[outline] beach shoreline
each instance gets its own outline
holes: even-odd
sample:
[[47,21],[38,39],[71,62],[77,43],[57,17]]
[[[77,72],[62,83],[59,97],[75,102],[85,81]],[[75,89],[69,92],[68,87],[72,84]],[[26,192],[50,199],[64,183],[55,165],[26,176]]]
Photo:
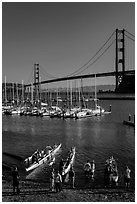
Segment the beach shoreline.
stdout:
[[94,188],[79,189],[76,187],[75,189],[71,189],[71,188],[67,186],[63,186],[63,190],[62,191],[58,193],[49,191],[49,183],[27,180],[20,180],[20,191],[21,189],[20,195],[14,194],[16,195],[13,195],[12,186],[12,180],[8,180],[4,179],[3,181],[2,179],[2,201],[5,202],[97,202],[95,201],[104,202],[114,202],[118,201],[125,202],[135,202],[135,191],[134,189],[130,189],[126,192],[125,189],[119,187],[113,188]]

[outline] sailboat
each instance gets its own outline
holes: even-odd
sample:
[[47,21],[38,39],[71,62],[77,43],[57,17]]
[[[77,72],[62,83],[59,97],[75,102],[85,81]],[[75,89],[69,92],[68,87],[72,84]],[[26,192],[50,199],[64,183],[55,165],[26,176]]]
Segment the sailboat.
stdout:
[[[79,111],[77,111],[75,118],[78,119],[82,118],[91,117],[92,115],[92,110],[88,108],[85,107],[85,103],[83,93],[83,86],[82,88],[83,84],[81,79],[81,92],[79,87],[79,105],[81,108],[80,107]],[[84,108],[82,108],[82,106],[81,97],[82,99],[82,100],[84,103]]]
[[94,116],[98,116],[104,114],[105,114],[105,110],[98,104],[99,99],[97,99],[97,95],[96,84],[96,73],[95,76],[95,96],[93,100],[94,102],[94,108],[91,109],[87,108],[81,109],[81,111],[79,111],[76,115],[76,119],[83,118],[91,117]]
[[7,93],[6,80],[6,75],[5,78],[5,102],[3,107],[2,105],[2,113],[6,115],[11,115],[11,106],[8,106],[7,103]]
[[[73,107],[73,94],[72,89],[73,91],[72,84],[71,82],[69,85],[69,92],[67,87],[67,108],[63,116],[65,118],[75,118],[75,115],[77,114],[75,114],[77,110],[77,108],[75,107]],[[70,104],[69,102],[70,100]]]
[[60,117],[62,112],[61,108],[59,107],[59,103],[58,98],[59,100],[58,93],[58,89],[57,87],[56,94],[56,104],[54,107],[53,105],[51,106],[50,115],[51,118]]
[[98,104],[99,99],[97,99],[97,95],[96,84],[96,73],[95,76],[95,96],[94,100],[95,104],[95,108],[93,109],[92,110],[92,115],[97,116],[102,114],[106,111]]

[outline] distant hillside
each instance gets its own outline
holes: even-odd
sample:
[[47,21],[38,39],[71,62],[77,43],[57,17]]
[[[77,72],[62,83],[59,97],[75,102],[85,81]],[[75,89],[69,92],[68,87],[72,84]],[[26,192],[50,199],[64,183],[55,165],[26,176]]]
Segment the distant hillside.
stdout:
[[[115,85],[98,85],[96,88],[97,92],[100,91],[114,91],[115,89]],[[95,87],[93,86],[89,87],[91,86],[85,86],[84,88],[83,86],[83,91],[90,91],[88,90],[92,91],[90,90],[94,91],[95,89]]]
[[[115,85],[98,85],[96,88],[97,92],[98,92],[101,91],[99,92],[106,91],[114,91],[115,89]],[[95,91],[95,87],[93,86],[85,86],[81,89],[83,89],[83,92],[94,92]],[[66,91],[66,88],[58,88],[59,93],[60,92],[62,92]],[[52,90],[53,92],[56,91],[58,90],[56,88],[53,88],[49,90]],[[47,89],[43,89],[43,91],[47,91]],[[76,88],[73,88],[73,92],[75,89]]]

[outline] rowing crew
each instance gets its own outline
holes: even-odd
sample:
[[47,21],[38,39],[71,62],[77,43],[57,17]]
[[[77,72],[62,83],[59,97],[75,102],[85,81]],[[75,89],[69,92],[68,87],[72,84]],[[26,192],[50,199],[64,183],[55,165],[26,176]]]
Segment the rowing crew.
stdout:
[[52,159],[52,156],[51,151],[56,148],[56,145],[55,145],[52,147],[48,145],[44,150],[43,148],[40,152],[38,149],[32,154],[33,155],[25,159],[25,162],[26,166],[29,166],[36,162],[39,163],[39,160],[43,159],[46,155],[49,155],[47,159],[50,160]]

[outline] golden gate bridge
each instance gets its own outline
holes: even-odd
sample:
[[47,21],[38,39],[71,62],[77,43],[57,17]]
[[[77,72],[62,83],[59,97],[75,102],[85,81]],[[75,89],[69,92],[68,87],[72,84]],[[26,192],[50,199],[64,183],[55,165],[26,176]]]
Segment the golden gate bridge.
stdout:
[[[134,62],[135,60],[134,58],[135,52],[134,48],[135,36],[129,32],[124,29],[122,30],[116,29],[107,40],[93,56],[82,66],[72,73],[66,76],[57,78],[51,75],[46,72],[50,79],[44,80],[40,80],[40,64],[36,63],[34,65],[33,81],[30,83],[20,85],[23,87],[23,91],[24,91],[29,87],[34,87],[35,95],[39,95],[40,87],[41,85],[45,84],[49,84],[55,82],[67,81],[71,80],[82,79],[93,78],[96,76],[97,78],[102,77],[106,77],[113,76],[115,79],[115,92],[134,92],[135,90],[135,66]],[[113,67],[113,71],[108,72],[110,71],[99,73],[94,73],[82,74],[96,63],[97,63],[112,46],[113,45],[115,45],[115,62]],[[129,59],[129,55],[130,53],[129,48],[130,46],[129,41],[132,42],[132,51],[131,53],[132,55]],[[130,62],[129,64],[130,58],[132,58],[132,63]],[[13,90],[15,88],[16,84],[14,84],[14,86]]]
[[[37,86],[44,84],[68,80],[80,79],[89,78],[94,78],[96,74],[96,77],[100,77],[115,76],[115,80],[116,90],[117,91],[120,84],[123,82],[127,75],[132,75],[134,78],[135,72],[135,68],[133,67],[129,69],[131,70],[126,69],[125,64],[126,66],[125,49],[125,38],[127,38],[131,40],[133,42],[135,42],[134,35],[123,29],[124,30],[120,30],[116,29],[105,43],[99,50],[90,60],[77,70],[71,74],[64,77],[56,78],[40,81],[39,72],[39,64],[34,64],[34,80],[33,84],[34,86],[38,85]],[[100,73],[99,73],[91,74],[93,73],[87,74],[80,74],[96,63],[96,61],[100,59],[103,55],[111,46],[115,41],[115,65],[114,69],[115,71]],[[96,55],[100,53],[103,48],[110,40],[115,33],[115,40],[113,40],[109,46],[108,46],[99,56]],[[31,86],[31,82],[30,84],[25,85],[25,87]]]

